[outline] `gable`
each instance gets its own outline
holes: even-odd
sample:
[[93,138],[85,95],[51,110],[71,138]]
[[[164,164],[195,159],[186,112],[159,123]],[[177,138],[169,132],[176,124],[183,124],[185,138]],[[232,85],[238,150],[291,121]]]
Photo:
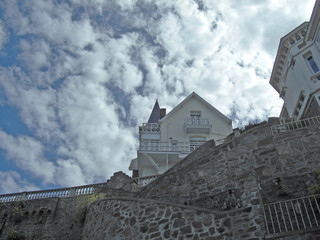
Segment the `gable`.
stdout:
[[232,121],[219,111],[206,101],[197,94],[194,92],[192,93],[180,103],[171,111],[163,118],[158,122],[162,123],[171,118],[178,113],[180,109],[184,108],[186,107],[191,109],[189,110],[197,110],[196,107],[192,107],[198,104],[199,107],[199,105],[206,109],[206,110],[211,112],[216,116],[217,116],[227,123],[231,125]]

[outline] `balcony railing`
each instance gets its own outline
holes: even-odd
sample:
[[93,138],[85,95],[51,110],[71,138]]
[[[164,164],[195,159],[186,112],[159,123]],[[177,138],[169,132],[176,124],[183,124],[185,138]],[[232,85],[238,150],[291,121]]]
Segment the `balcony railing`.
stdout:
[[93,194],[94,192],[95,187],[100,187],[104,185],[106,183],[97,183],[99,184],[94,184],[75,187],[66,188],[54,189],[46,190],[34,191],[18,193],[0,195],[0,203],[7,202],[19,201],[28,200],[38,199],[53,198],[59,197],[60,198],[76,196],[81,195],[86,195]]
[[151,182],[155,180],[160,175],[152,175],[154,176],[138,177],[134,179],[137,181],[138,187],[143,187],[147,185]]
[[209,119],[197,118],[186,118],[185,121],[185,125],[202,126],[200,125],[205,126],[209,126],[210,124]]
[[204,119],[199,117],[196,118],[185,118],[184,124],[184,128],[187,133],[197,133],[195,132],[204,133],[209,133],[211,128],[211,125],[209,119]]
[[143,140],[145,141],[141,141],[139,148],[140,151],[164,152],[191,152],[204,143],[203,141],[183,142],[165,141],[161,141]]
[[143,125],[139,127],[139,131],[141,132],[156,133],[160,133],[160,125],[157,123],[143,123]]
[[267,230],[268,235],[281,234],[285,234],[294,231],[301,231],[314,228],[319,228],[320,220],[320,195],[314,195],[310,196],[277,202],[264,205],[264,212]]
[[290,131],[294,130],[311,126],[315,125],[320,124],[320,116],[317,116],[315,117],[304,119],[297,121],[290,122],[278,125],[271,126],[271,128],[272,134],[282,133],[283,132]]

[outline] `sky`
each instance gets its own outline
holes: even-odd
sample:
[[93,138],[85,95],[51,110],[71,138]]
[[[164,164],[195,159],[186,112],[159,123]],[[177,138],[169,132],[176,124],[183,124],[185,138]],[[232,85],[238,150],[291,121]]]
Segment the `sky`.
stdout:
[[130,174],[128,169],[131,159],[135,158],[138,145],[138,126],[147,121],[156,100],[169,111],[194,91],[233,121],[233,127],[242,127],[252,121],[262,121],[271,116],[278,116],[282,106],[282,102],[275,90],[268,84],[280,38],[310,18],[315,0],[175,0],[120,0],[55,0],[49,1],[27,0],[0,0],[0,194],[80,185],[103,182],[119,170]]

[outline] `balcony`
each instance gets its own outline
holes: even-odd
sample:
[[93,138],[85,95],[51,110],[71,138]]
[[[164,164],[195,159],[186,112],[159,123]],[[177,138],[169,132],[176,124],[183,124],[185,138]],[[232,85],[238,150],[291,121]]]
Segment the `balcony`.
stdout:
[[160,133],[160,125],[157,123],[143,123],[143,125],[139,127],[139,132],[144,133]]
[[184,129],[186,133],[200,133],[209,134],[211,130],[212,125],[210,123],[209,119],[205,119],[198,117],[196,118],[186,118],[184,124]]
[[140,142],[139,151],[152,152],[184,152],[189,153],[193,151],[197,148],[204,143],[204,141],[200,141],[196,142],[197,141],[187,142],[166,141],[160,141],[144,140]]

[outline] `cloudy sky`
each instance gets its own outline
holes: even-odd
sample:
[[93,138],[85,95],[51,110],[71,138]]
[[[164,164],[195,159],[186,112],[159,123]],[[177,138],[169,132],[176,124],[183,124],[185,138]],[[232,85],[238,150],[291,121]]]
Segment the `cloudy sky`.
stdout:
[[253,120],[264,120],[271,116],[278,116],[282,104],[276,92],[268,83],[280,38],[303,22],[309,20],[315,0],[175,0],[143,0],[55,0],[49,1],[27,0],[0,0],[0,193],[80,185],[105,181],[116,171],[123,171],[129,174],[128,167],[131,159],[135,157],[138,144],[138,125],[147,121],[155,100],[159,99],[160,106],[170,110],[188,95],[194,91],[234,121],[233,126],[240,127]]

